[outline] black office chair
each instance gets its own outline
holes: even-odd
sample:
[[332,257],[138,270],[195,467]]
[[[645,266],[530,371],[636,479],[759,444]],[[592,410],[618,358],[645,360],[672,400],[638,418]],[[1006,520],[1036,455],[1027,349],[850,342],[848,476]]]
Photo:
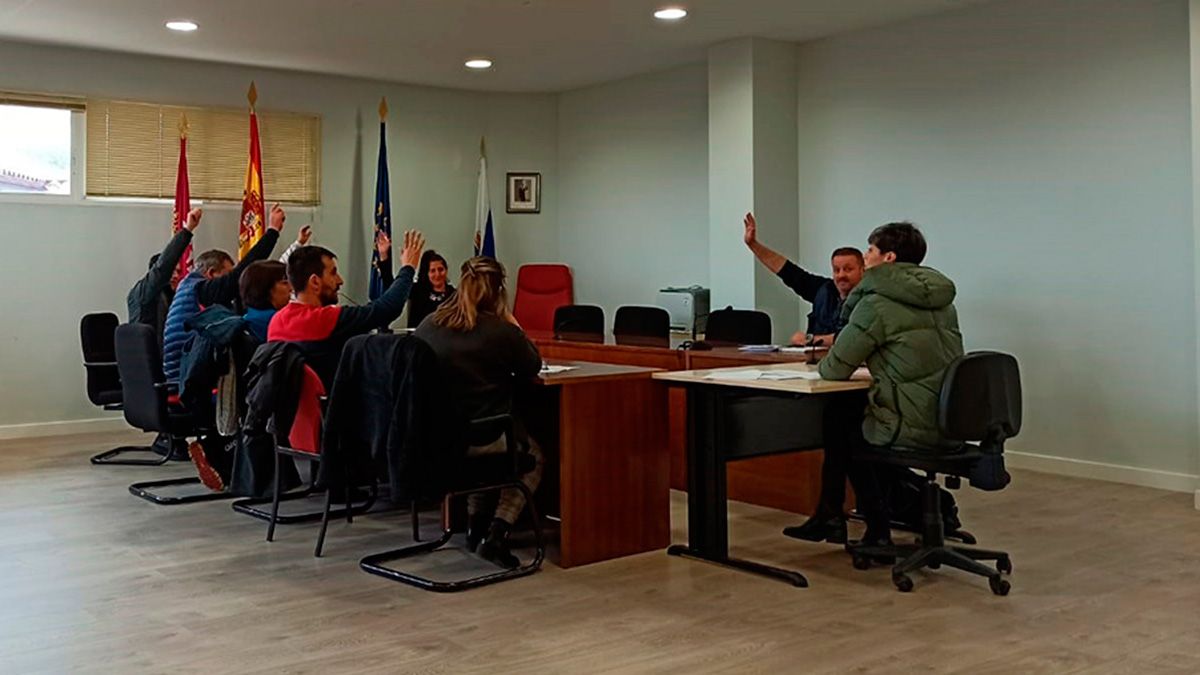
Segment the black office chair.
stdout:
[[602,307],[590,305],[567,305],[556,308],[554,316],[554,331],[556,338],[598,338],[603,341],[604,329],[604,315]]
[[[849,546],[857,569],[869,568],[872,560],[905,557],[892,567],[892,581],[901,592],[910,592],[914,587],[909,573],[922,568],[938,569],[943,564],[988,578],[991,589],[996,595],[1007,595],[1011,584],[1001,575],[1011,574],[1012,564],[1008,553],[961,546],[946,546],[937,479],[938,473],[946,476],[946,487],[953,489],[960,487],[962,477],[967,477],[972,486],[987,490],[1000,490],[1008,484],[1009,476],[1003,466],[1004,441],[1019,434],[1022,422],[1020,377],[1016,358],[1002,353],[979,351],[960,357],[947,369],[940,392],[938,422],[943,436],[963,443],[960,452],[949,453],[905,448],[872,448],[855,452],[853,459],[905,467],[924,472],[927,478],[923,491],[924,529],[918,543],[886,546]],[[994,570],[978,562],[995,560]]]
[[[173,448],[177,442],[185,444],[188,437],[199,437],[206,432],[192,415],[169,401],[171,392],[163,372],[160,348],[153,327],[141,324],[122,324],[115,331],[115,354],[122,387],[123,410],[126,421],[134,427],[167,435]],[[198,476],[183,478],[135,483],[128,488],[132,495],[164,506],[228,498],[230,494],[213,492],[173,496],[158,494],[154,489],[201,483]]]
[[[119,323],[117,315],[109,312],[85,314],[80,321],[81,345],[85,370],[87,394],[90,402],[106,411],[120,411],[122,407],[122,396],[121,383],[115,356],[114,333]],[[97,465],[162,465],[168,461],[168,455],[156,456],[151,446],[122,446],[91,456],[90,463]],[[135,454],[151,454],[147,458],[121,459],[122,455]]]
[[714,344],[755,345],[770,344],[772,340],[772,325],[770,316],[764,312],[753,310],[737,310],[728,305],[725,309],[714,311],[709,314],[705,334],[705,341]]
[[[364,557],[359,566],[366,572],[434,592],[455,592],[528,575],[539,570],[546,554],[542,530],[533,495],[519,478],[534,467],[534,459],[520,448],[513,435],[513,420],[508,414],[469,422],[467,436],[474,439],[505,437],[507,453],[465,458],[450,474],[428,482],[449,486],[442,496],[442,535],[438,539]],[[463,580],[437,581],[388,566],[390,562],[435,551],[449,542],[453,535],[453,499],[479,493],[496,493],[509,488],[519,489],[525,496],[534,529],[536,553],[531,561],[517,568],[487,573]]]
[[638,306],[623,306],[618,308],[614,320],[613,334],[619,344],[669,345],[670,337],[670,316],[666,310],[658,307]]

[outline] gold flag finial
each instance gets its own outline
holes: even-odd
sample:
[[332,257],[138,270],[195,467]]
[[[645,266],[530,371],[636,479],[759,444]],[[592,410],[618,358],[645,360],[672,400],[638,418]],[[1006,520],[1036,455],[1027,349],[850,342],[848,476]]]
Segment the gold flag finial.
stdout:
[[189,126],[186,114],[186,112],[182,113],[179,121],[178,128],[180,135],[181,140],[187,138]]
[[485,137],[481,136],[480,145],[480,154],[482,158],[486,158],[486,152]]
[[386,97],[381,97],[379,108],[379,115],[382,122],[385,119],[388,113],[388,108],[387,104]]
[[252,81],[249,88],[247,96],[251,109],[256,105],[257,97],[257,92],[256,87],[254,81]]

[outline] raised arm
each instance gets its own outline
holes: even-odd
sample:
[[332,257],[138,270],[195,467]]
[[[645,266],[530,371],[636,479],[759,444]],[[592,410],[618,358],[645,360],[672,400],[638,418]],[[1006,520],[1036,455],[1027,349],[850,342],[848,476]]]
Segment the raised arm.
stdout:
[[197,287],[197,300],[203,306],[232,303],[238,297],[239,280],[242,272],[253,263],[269,258],[277,242],[284,225],[286,214],[276,203],[271,210],[268,228],[262,237],[247,253],[229,273],[201,283]]
[[752,213],[747,213],[744,220],[744,242],[753,253],[757,259],[773,273],[778,274],[787,262],[787,258],[760,242],[757,237],[757,228],[756,221]]
[[300,228],[300,229],[296,240],[291,243],[279,257],[278,261],[285,264],[294,251],[300,247],[307,245],[311,238],[313,229],[311,225],[306,225]]
[[424,244],[423,236],[418,232],[410,231],[405,233],[404,245],[400,257],[402,267],[391,286],[378,298],[374,301],[362,306],[342,306],[332,337],[342,338],[365,333],[373,329],[385,327],[400,316],[407,302],[411,289]]
[[188,212],[183,226],[180,231],[171,239],[147,274],[146,278],[155,295],[161,292],[170,281],[173,273],[187,247],[191,243],[194,232],[199,226],[202,216],[202,209],[196,208]]

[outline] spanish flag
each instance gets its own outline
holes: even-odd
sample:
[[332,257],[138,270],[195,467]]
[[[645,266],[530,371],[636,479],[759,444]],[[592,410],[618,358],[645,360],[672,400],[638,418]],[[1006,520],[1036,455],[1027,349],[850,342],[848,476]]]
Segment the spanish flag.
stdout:
[[250,132],[250,145],[239,228],[239,244],[238,251],[239,259],[245,256],[264,234],[266,221],[263,194],[261,154],[257,121],[254,107],[257,97],[255,85],[252,81],[248,95],[250,110],[249,124]]

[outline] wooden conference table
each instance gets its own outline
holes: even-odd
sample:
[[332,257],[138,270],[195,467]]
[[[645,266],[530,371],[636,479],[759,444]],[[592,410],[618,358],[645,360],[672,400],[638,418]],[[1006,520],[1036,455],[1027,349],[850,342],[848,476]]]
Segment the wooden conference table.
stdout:
[[565,372],[540,375],[535,385],[521,392],[517,399],[518,413],[531,434],[543,445],[548,464],[538,493],[556,496],[560,523],[559,566],[566,568],[667,547],[670,542],[669,459],[667,452],[667,387],[652,380],[656,368],[547,359],[548,364],[571,367]]
[[[848,381],[834,382],[816,379],[752,380],[735,378],[736,373],[752,370],[744,367],[714,370],[697,370],[655,373],[654,379],[684,387],[688,395],[687,421],[690,427],[687,451],[688,545],[670,547],[669,553],[696,558],[784,580],[798,586],[808,586],[803,574],[729,556],[726,477],[727,465],[731,461],[813,449],[822,447],[822,416],[825,404],[835,395],[870,388],[869,374]],[[753,366],[756,371],[785,370],[815,372],[815,365],[791,363]]]
[[[619,343],[610,336],[601,341],[593,341],[582,338],[556,338],[553,334],[529,332],[544,358],[594,362],[679,371],[777,363],[803,363],[820,356],[792,353],[752,353],[739,351],[736,347],[719,347],[705,351],[680,349],[681,339],[663,342],[625,341]],[[798,513],[812,514],[819,498],[821,450],[811,452],[767,455],[750,458],[729,465],[727,473],[727,495],[731,499]],[[687,426],[688,392],[683,387],[672,387],[667,394],[667,445],[670,462],[670,487],[681,490],[687,490]]]

